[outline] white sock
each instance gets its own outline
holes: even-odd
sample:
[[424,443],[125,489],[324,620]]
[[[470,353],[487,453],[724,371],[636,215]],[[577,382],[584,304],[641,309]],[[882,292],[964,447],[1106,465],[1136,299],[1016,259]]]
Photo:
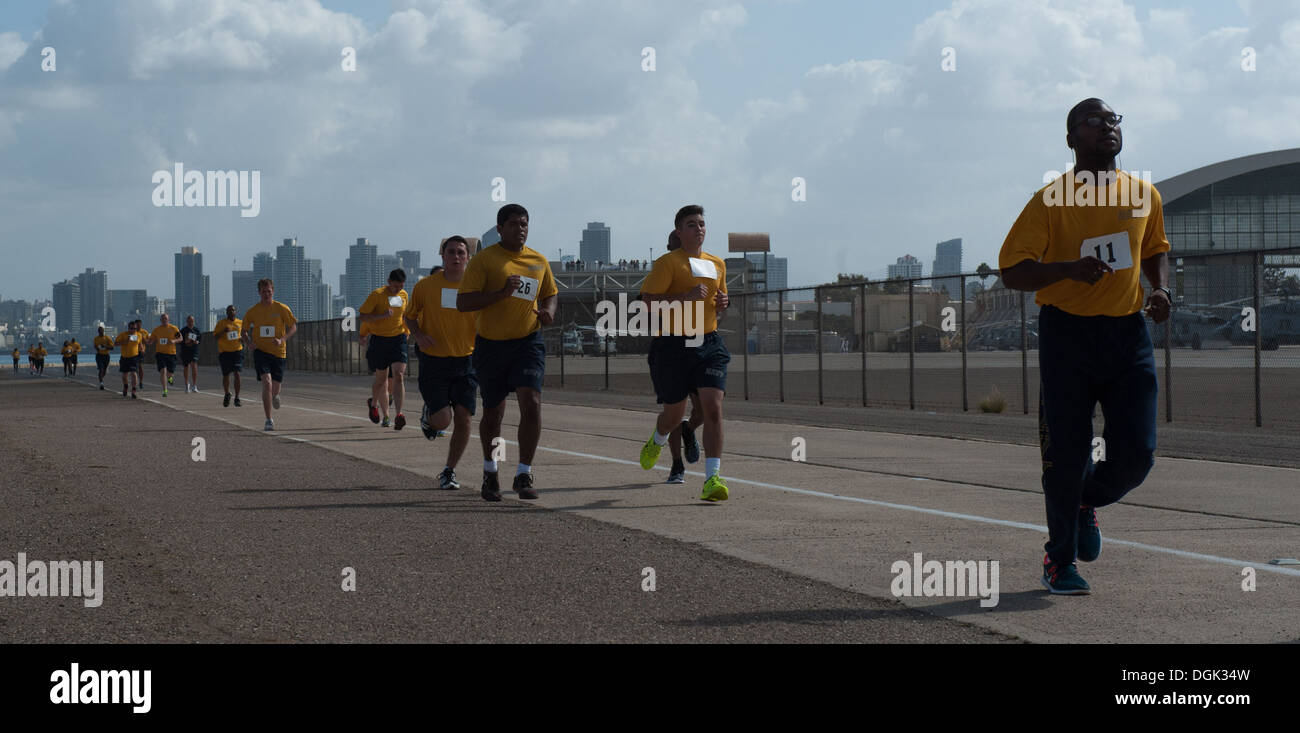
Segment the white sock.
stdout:
[[525,474],[530,473],[531,468],[529,464],[519,463],[517,467],[516,475]]
[[496,473],[498,469],[497,460],[484,460],[484,471],[490,473]]
[[656,445],[662,446],[666,444],[668,440],[668,435],[660,434],[656,429],[653,435],[653,439]]
[[716,458],[706,457],[706,463],[705,467],[706,478],[716,475],[720,472],[720,458]]

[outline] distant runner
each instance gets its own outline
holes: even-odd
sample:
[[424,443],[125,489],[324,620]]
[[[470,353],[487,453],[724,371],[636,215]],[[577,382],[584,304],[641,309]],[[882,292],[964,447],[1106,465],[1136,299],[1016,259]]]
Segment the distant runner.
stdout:
[[186,393],[198,392],[197,382],[198,352],[202,336],[202,331],[195,327],[195,317],[191,315],[186,318],[186,326],[180,330],[180,361]]
[[218,346],[218,356],[224,394],[223,407],[230,406],[232,397],[230,384],[232,373],[234,384],[234,406],[240,407],[241,374],[244,352],[240,335],[243,329],[241,320],[237,318],[234,305],[227,305],[225,318],[217,322],[212,332]]
[[261,394],[266,419],[264,430],[272,432],[275,428],[270,411],[281,407],[280,396],[287,353],[286,342],[297,332],[296,319],[288,306],[273,299],[274,285],[270,278],[263,278],[257,283],[260,301],[248,309],[242,320],[246,342],[253,351],[255,372],[262,385]]
[[111,353],[114,348],[114,341],[105,335],[104,326],[99,326],[98,334],[94,339],[92,344],[96,352],[97,377],[100,391],[105,389],[104,380],[111,361]]

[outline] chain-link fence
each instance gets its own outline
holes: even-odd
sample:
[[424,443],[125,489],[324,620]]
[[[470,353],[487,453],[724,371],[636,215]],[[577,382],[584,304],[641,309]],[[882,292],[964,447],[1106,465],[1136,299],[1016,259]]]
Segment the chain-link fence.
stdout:
[[[1038,309],[1032,294],[1005,289],[994,271],[934,278],[851,282],[807,288],[731,295],[731,305],[718,320],[719,331],[732,355],[728,377],[728,399],[806,404],[849,405],[940,411],[980,411],[1027,414],[1036,410],[1038,395],[1037,333]],[[1290,253],[1239,252],[1170,258],[1170,278],[1175,297],[1174,315],[1163,325],[1148,322],[1155,345],[1161,392],[1161,413],[1166,421],[1218,427],[1258,427],[1300,433],[1300,281],[1295,274],[1300,258]],[[600,301],[607,300],[615,313],[637,293],[599,291],[562,298],[554,325],[543,330],[547,351],[546,388],[638,394],[654,401],[646,360],[651,338],[617,332],[602,335]],[[301,324],[288,349],[288,369],[366,375],[365,353],[354,332],[344,332],[341,319]],[[215,363],[215,345],[208,339],[203,363]],[[410,375],[418,375],[418,364],[412,359]]]

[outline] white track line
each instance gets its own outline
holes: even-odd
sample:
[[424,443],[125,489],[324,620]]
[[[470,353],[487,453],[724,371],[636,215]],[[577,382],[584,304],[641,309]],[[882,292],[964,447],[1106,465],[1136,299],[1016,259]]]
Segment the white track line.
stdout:
[[[725,476],[727,480],[757,487],[910,512],[1044,533],[1049,532],[1046,526],[898,503],[834,494],[730,476]],[[1106,537],[1104,542],[1172,556],[1221,564],[1239,568],[1247,567],[1287,576],[1300,577],[1300,570],[1267,564],[1193,552],[1133,541]],[[639,462],[589,453],[550,448],[539,445],[538,450],[618,464],[639,466]],[[288,408],[358,420],[369,419],[332,411],[283,405]],[[309,439],[274,432],[270,434],[330,450],[341,451]],[[245,429],[254,430],[222,418],[193,412],[180,407],[173,407],[178,410],[203,417],[211,417]],[[369,462],[409,471],[410,467],[366,458]],[[170,407],[167,403],[143,397],[146,401]],[[692,475],[703,477],[702,472],[688,471]],[[471,432],[471,438],[479,436]]]

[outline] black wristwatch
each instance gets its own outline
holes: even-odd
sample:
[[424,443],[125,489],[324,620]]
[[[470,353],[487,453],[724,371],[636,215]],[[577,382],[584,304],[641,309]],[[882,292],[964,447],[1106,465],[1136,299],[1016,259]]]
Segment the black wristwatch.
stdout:
[[1158,290],[1159,291],[1164,291],[1171,305],[1173,301],[1172,293],[1170,289],[1162,286],[1153,288],[1153,292]]

